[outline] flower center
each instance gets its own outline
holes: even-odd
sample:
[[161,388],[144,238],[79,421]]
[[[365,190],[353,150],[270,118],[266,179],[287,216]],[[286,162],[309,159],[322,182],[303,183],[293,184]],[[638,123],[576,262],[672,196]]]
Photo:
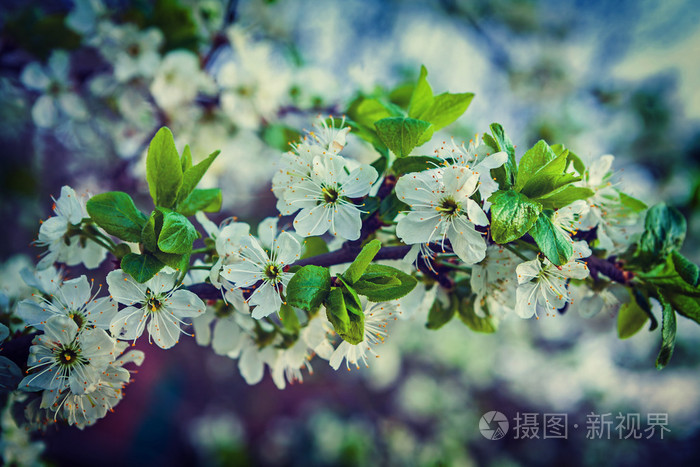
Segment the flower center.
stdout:
[[162,303],[159,296],[155,296],[150,289],[147,289],[146,293],[149,298],[148,299],[146,303],[146,305],[151,312],[156,312],[162,307]]
[[452,216],[458,212],[460,208],[459,204],[451,197],[445,197],[440,203],[440,205],[436,207],[436,210],[448,216]]
[[78,361],[79,357],[78,353],[74,350],[70,348],[62,348],[59,352],[58,356],[58,360],[64,365],[70,366],[74,364]]
[[129,46],[126,51],[128,55],[132,56],[130,57],[135,57],[139,55],[140,53],[140,48],[139,44],[135,43]]
[[265,276],[269,279],[275,281],[277,280],[280,274],[280,270],[278,266],[273,263],[269,263],[266,267],[264,271]]
[[322,191],[325,204],[332,204],[337,201],[339,197],[339,193],[337,189],[333,187],[329,187],[323,186]]
[[76,311],[72,311],[68,316],[69,318],[73,320],[80,330],[83,326],[85,322],[85,319],[81,312]]

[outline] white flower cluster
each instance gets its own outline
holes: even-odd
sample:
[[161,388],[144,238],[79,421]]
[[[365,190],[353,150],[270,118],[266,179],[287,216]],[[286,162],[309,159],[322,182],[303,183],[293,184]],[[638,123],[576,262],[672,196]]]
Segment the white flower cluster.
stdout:
[[345,146],[349,127],[336,128],[321,119],[314,126],[317,130],[311,132],[301,141],[294,145],[292,151],[284,155],[283,166],[273,178],[273,192],[278,199],[277,208],[284,215],[291,215],[298,211],[293,223],[296,233],[303,237],[321,235],[327,232],[346,240],[355,240],[359,238],[362,225],[361,218],[362,208],[352,200],[366,196],[370,191],[378,176],[377,171],[370,165],[357,163],[342,156],[341,152]]
[[[122,399],[124,386],[130,381],[130,372],[123,366],[129,363],[141,364],[145,355],[139,350],[125,351],[129,341],[136,341],[147,327],[150,339],[162,348],[169,348],[178,342],[184,320],[204,313],[205,305],[194,293],[175,288],[176,273],[161,272],[145,284],[139,284],[121,270],[115,270],[107,276],[110,296],[98,297],[100,290],[93,294],[92,286],[85,276],[61,282],[58,275],[51,281],[60,283],[48,294],[38,293],[18,303],[16,313],[30,327],[43,332],[33,339],[28,362],[28,374],[19,384],[19,390],[32,392],[41,391],[38,422],[47,423],[60,419],[81,428],[93,424],[100,419]],[[118,311],[118,304],[127,306]]]

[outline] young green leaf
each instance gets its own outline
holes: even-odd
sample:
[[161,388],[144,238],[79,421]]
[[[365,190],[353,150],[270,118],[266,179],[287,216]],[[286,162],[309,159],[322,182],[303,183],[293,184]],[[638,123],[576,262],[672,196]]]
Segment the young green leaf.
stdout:
[[367,243],[360,252],[354,261],[350,265],[347,270],[343,274],[343,278],[351,285],[358,281],[369,265],[381,248],[381,241],[376,239]]
[[500,244],[504,244],[515,240],[521,237],[530,230],[537,220],[542,208],[541,204],[528,198],[522,194],[510,191],[497,191],[488,199],[492,203],[491,210],[491,232],[494,242]]
[[408,117],[420,119],[420,116],[424,114],[430,108],[434,101],[433,94],[431,87],[427,80],[427,70],[425,66],[421,66],[420,75],[417,83],[412,93],[408,109]]
[[[515,190],[519,191],[524,187],[526,182],[540,170],[552,161],[558,157],[544,140],[540,140],[530,149],[523,155],[519,163],[516,181]],[[563,162],[560,173],[564,171],[566,159],[564,157]]]
[[217,212],[221,209],[222,199],[221,188],[211,188],[209,189],[194,189],[186,199],[178,203],[177,207],[177,211],[187,217],[194,215],[199,211],[210,212]]
[[410,153],[419,143],[421,137],[432,124],[428,122],[411,118],[397,117],[390,117],[375,122],[377,133],[382,142],[398,157],[407,157]]
[[182,172],[185,173],[188,169],[192,167],[193,164],[191,152],[189,145],[186,145],[181,156],[181,162]]
[[491,170],[491,174],[497,182],[499,186],[502,190],[511,188],[515,182],[518,170],[515,158],[515,148],[512,142],[505,132],[502,126],[497,123],[493,123],[489,126],[493,135],[484,134],[484,142],[498,152],[503,151],[508,154],[508,158],[505,164],[500,167]]
[[617,318],[617,331],[620,339],[626,339],[636,334],[645,324],[649,318],[646,312],[637,304],[636,300],[632,300],[629,302],[625,303],[620,307]]
[[462,299],[459,303],[458,310],[457,308],[458,315],[462,322],[473,331],[483,333],[494,333],[497,329],[497,323],[490,317],[483,317],[477,316],[474,310],[474,301]]
[[431,130],[437,131],[447,126],[455,121],[464,114],[474,97],[474,93],[444,93],[435,96],[431,106],[426,111],[415,118],[426,121],[432,124]]
[[384,103],[377,99],[371,98],[359,97],[352,102],[348,109],[348,117],[353,121],[369,129],[374,129],[374,123],[378,121],[386,118],[403,116],[401,109],[391,104]]
[[537,244],[541,252],[556,266],[562,266],[568,262],[573,253],[573,243],[570,237],[564,234],[561,229],[556,229],[551,220],[551,211],[543,211],[540,215],[535,223],[529,232]]
[[663,307],[662,330],[662,343],[661,348],[657,357],[656,364],[657,369],[661,369],[667,365],[671,358],[675,347],[676,331],[677,324],[675,312],[670,304],[663,299],[660,300]]
[[580,199],[587,199],[593,196],[594,192],[588,188],[569,185],[559,190],[554,191],[543,196],[537,198],[537,201],[541,203],[544,209],[558,209],[566,206]]
[[159,209],[155,209],[151,213],[141,232],[141,241],[146,249],[147,250],[153,252],[158,252],[158,238],[162,229],[163,221],[163,214]]
[[407,173],[415,172],[419,172],[440,166],[443,162],[441,159],[430,156],[411,156],[395,160],[392,166],[392,170],[397,177]]
[[664,203],[661,203],[654,206],[647,211],[645,222],[645,229],[638,243],[635,257],[645,265],[655,264],[667,257],[673,249],[679,250],[682,245],[685,238],[687,227],[686,221],[683,215],[675,208]]
[[333,326],[336,333],[340,335],[346,334],[350,325],[350,318],[345,304],[342,290],[338,287],[332,287],[324,303],[326,310],[326,314],[328,319]]
[[637,213],[643,211],[647,209],[647,205],[643,202],[626,194],[622,192],[619,192],[620,198],[621,203],[626,207],[632,211]]
[[188,198],[211,165],[220,153],[218,150],[211,154],[204,160],[186,170],[183,174],[182,183],[177,196],[177,202],[178,204]]
[[189,220],[181,214],[173,211],[165,211],[163,221],[163,226],[159,235],[157,244],[160,250],[166,253],[183,254],[187,254],[192,250],[193,242],[197,239],[198,235],[196,230]]
[[353,284],[353,287],[359,295],[365,295],[369,301],[380,302],[394,300],[403,297],[413,290],[418,281],[412,276],[398,269],[389,266],[377,264],[370,264],[360,279]]
[[303,259],[315,256],[326,253],[329,251],[328,247],[325,241],[321,237],[317,236],[312,236],[304,239],[304,252],[300,258]]
[[426,327],[429,329],[436,330],[440,328],[450,321],[453,318],[457,311],[458,305],[458,300],[455,294],[450,294],[449,305],[445,305],[439,300],[435,300],[429,312]]
[[286,300],[289,305],[309,311],[313,311],[320,306],[329,294],[331,286],[331,280],[328,268],[312,265],[307,265],[298,270],[289,282],[286,289]]
[[183,180],[182,165],[171,131],[166,127],[162,127],[156,134],[150,143],[147,156],[147,179],[151,196],[156,206],[170,208],[175,204]]
[[672,250],[672,260],[676,270],[681,277],[689,284],[697,287],[700,270],[697,265],[687,259],[676,250]]
[[139,254],[129,253],[121,260],[121,268],[135,279],[139,283],[143,283],[149,280],[166,265],[149,253]]
[[[567,165],[567,152],[565,151],[539,168],[529,168],[535,172],[528,172],[520,171],[516,186],[522,193],[531,198],[537,198],[553,192],[573,182],[581,180],[580,176],[565,172]],[[525,180],[522,185],[521,180]]]
[[290,150],[290,143],[294,143],[300,139],[301,135],[297,130],[284,125],[276,124],[268,125],[263,128],[261,138],[267,145],[280,151],[285,152]]
[[300,323],[296,312],[293,307],[288,304],[282,304],[280,311],[280,319],[285,329],[293,333],[297,333],[300,329]]
[[140,242],[141,232],[146,222],[147,218],[141,211],[137,209],[131,197],[127,193],[116,191],[114,192],[108,192],[96,195],[89,199],[86,206],[88,213],[94,222],[108,233],[128,242]]

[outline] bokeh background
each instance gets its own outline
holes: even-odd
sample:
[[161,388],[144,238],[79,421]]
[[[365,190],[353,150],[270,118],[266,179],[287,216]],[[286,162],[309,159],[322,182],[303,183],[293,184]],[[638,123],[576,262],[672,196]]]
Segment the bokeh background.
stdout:
[[[30,244],[63,184],[94,193],[110,190],[130,191],[141,206],[149,207],[143,153],[154,132],[164,124],[173,129],[179,149],[190,143],[196,160],[219,148],[223,151],[204,183],[224,189],[224,209],[216,220],[235,215],[252,223],[275,213],[269,180],[291,129],[309,128],[317,114],[340,114],[355,94],[382,92],[416,79],[421,64],[426,65],[434,91],[473,92],[477,95],[466,114],[442,134],[466,139],[500,121],[521,152],[539,139],[565,144],[589,161],[609,152],[616,156],[617,179],[625,190],[651,204],[664,200],[677,206],[690,220],[684,255],[699,262],[700,204],[700,8],[695,0],[644,1],[466,0],[421,1],[299,0],[238,1],[216,0],[4,0],[0,6],[0,220],[0,287],[8,297],[26,293],[18,271],[34,262],[37,251]],[[147,358],[115,412],[85,431],[64,427],[34,437],[25,460],[61,465],[648,465],[690,465],[700,458],[700,327],[681,317],[674,360],[661,373],[653,367],[661,335],[644,330],[629,340],[617,340],[615,316],[603,313],[587,319],[570,312],[549,320],[505,319],[496,335],[477,335],[456,320],[435,333],[424,328],[425,314],[396,323],[369,369],[335,372],[319,359],[303,382],[279,392],[267,375],[260,385],[249,387],[239,374],[236,362],[186,340],[168,352],[140,342]],[[519,413],[566,413],[570,422],[568,440],[484,439],[477,428],[480,417],[490,409],[505,413],[511,421]],[[670,432],[647,439],[615,439],[586,440],[586,415],[640,413],[644,424],[648,413],[668,413]],[[372,149],[352,137],[347,148],[352,157],[372,161]]]

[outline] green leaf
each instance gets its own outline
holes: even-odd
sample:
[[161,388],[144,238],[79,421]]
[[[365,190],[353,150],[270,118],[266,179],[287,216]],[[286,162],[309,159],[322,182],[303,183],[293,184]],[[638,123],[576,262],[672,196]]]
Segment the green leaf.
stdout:
[[142,230],[147,218],[141,211],[137,209],[131,197],[127,193],[116,191],[114,192],[108,192],[96,195],[89,199],[86,206],[88,213],[94,222],[108,233],[128,242],[136,242],[140,241]]
[[377,133],[382,142],[398,157],[406,157],[419,143],[421,137],[430,126],[430,123],[425,121],[401,117],[390,117],[375,122]]
[[312,311],[318,308],[323,302],[329,294],[331,286],[330,274],[328,268],[312,265],[307,265],[298,270],[289,282],[286,291],[286,297],[287,303],[291,306],[303,309],[307,311]]
[[325,305],[327,318],[333,326],[336,333],[340,335],[346,334],[350,326],[350,318],[345,303],[342,290],[338,287],[333,287],[330,291],[324,303]]
[[654,286],[666,294],[681,294],[696,297],[700,297],[700,287],[694,286],[683,279],[677,271],[671,255],[668,255],[664,263],[658,265],[648,272],[642,271],[637,272],[637,277]]
[[218,150],[211,154],[205,159],[188,169],[183,173],[182,184],[178,193],[177,199],[178,205],[188,198],[211,165],[220,153]]
[[663,307],[662,330],[662,343],[661,348],[657,357],[656,364],[657,369],[661,369],[667,365],[671,358],[675,347],[676,331],[677,324],[675,312],[670,304],[661,298],[661,303]]
[[187,270],[189,267],[190,259],[191,255],[189,253],[181,254],[165,253],[161,251],[157,251],[152,253],[157,259],[174,269],[179,270]]
[[171,211],[165,211],[163,219],[163,225],[157,243],[160,250],[166,253],[183,254],[188,254],[192,249],[193,243],[198,237],[197,231],[188,219],[179,213]]
[[156,134],[150,143],[147,156],[147,179],[151,196],[156,206],[170,208],[175,204],[183,179],[182,166],[178,152],[175,146],[173,135],[167,127],[162,127]]
[[529,232],[537,244],[541,252],[556,266],[562,266],[568,262],[573,253],[573,243],[570,237],[563,232],[555,227],[551,220],[551,211],[546,211],[541,213],[537,220]]
[[427,80],[427,70],[425,66],[421,66],[420,75],[417,83],[412,93],[408,109],[408,116],[412,118],[416,118],[420,119],[420,116],[427,112],[433,103],[434,99],[431,87]]
[[474,96],[474,93],[444,93],[435,96],[431,106],[423,113],[415,118],[426,121],[432,124],[431,131],[437,131],[456,121],[466,111]]
[[672,254],[672,260],[676,270],[681,277],[689,284],[693,286],[697,286],[700,273],[700,270],[697,265],[690,261],[677,251],[673,249]]
[[191,152],[189,145],[186,145],[183,151],[181,158],[181,166],[183,174],[190,168],[191,168],[193,164]]
[[638,213],[643,211],[647,209],[647,205],[643,202],[626,194],[622,192],[619,192],[620,200],[623,205],[632,211]]
[[288,304],[282,304],[280,311],[280,319],[285,329],[291,332],[296,333],[300,330],[301,326],[296,312],[293,307]]
[[484,134],[484,141],[496,151],[498,152],[502,151],[508,153],[508,159],[504,165],[491,170],[491,174],[495,179],[501,189],[507,189],[512,187],[515,181],[518,169],[515,159],[515,148],[512,142],[505,132],[502,126],[497,123],[493,123],[489,126],[493,135]]
[[398,269],[389,266],[377,264],[370,264],[358,281],[353,284],[353,287],[359,295],[365,295],[369,301],[380,302],[394,300],[403,297],[413,290],[418,281],[412,276]]
[[441,166],[443,161],[438,158],[430,156],[411,156],[395,160],[392,166],[392,170],[397,177],[407,173],[418,172]]
[[149,253],[139,254],[129,253],[121,260],[121,268],[138,282],[143,283],[150,279],[166,265]]
[[156,209],[151,212],[151,213],[143,228],[141,235],[141,241],[144,245],[144,246],[148,251],[155,252],[159,251],[158,248],[158,238],[162,229],[163,221],[163,214],[160,210]]
[[494,242],[500,244],[504,244],[515,240],[521,237],[530,230],[537,220],[542,208],[541,204],[528,198],[522,194],[510,191],[497,191],[488,199],[492,203],[491,210],[491,232]]
[[673,249],[679,250],[681,247],[685,238],[687,227],[686,221],[683,215],[675,208],[664,203],[661,203],[654,206],[647,211],[645,222],[645,229],[638,243],[635,257],[644,264],[656,264],[668,256]]
[[[544,140],[540,140],[530,149],[524,154],[519,162],[515,188],[517,192],[523,188],[528,180],[548,164],[557,158],[556,154],[552,150]],[[563,172],[565,168],[566,159],[564,156],[563,160],[564,164],[559,172]]]
[[474,302],[471,300],[466,300],[464,299],[459,302],[458,310],[458,315],[462,322],[473,331],[483,333],[492,333],[496,332],[497,328],[496,322],[490,317],[484,318],[476,315],[474,311]]
[[382,244],[380,240],[375,239],[367,243],[359,253],[356,258],[342,275],[345,280],[351,285],[358,281],[380,249]]
[[457,311],[458,305],[458,301],[455,294],[451,294],[449,300],[449,305],[445,306],[440,300],[435,300],[429,312],[426,327],[429,329],[436,330],[442,327],[453,318]]
[[316,236],[312,236],[304,239],[304,252],[300,259],[304,259],[326,253],[329,251],[327,244],[323,238]]
[[677,293],[675,294],[671,294],[665,295],[672,305],[675,310],[680,314],[700,324],[700,298]]
[[285,152],[290,150],[290,143],[294,143],[300,139],[301,135],[297,130],[280,124],[272,124],[263,128],[262,133],[262,139],[267,145],[280,151]]
[[[553,192],[573,182],[581,180],[581,177],[565,172],[567,164],[567,153],[566,151],[539,168],[529,168],[535,171],[529,174],[523,171],[519,171],[519,176],[516,186],[516,191],[519,187],[522,193],[531,198],[537,198]],[[524,179],[523,185],[519,184]],[[533,156],[534,160],[538,156]]]
[[346,341],[354,345],[358,344],[364,340],[364,314],[360,300],[354,289],[344,280],[342,276],[337,277],[342,284],[341,288],[345,308],[347,312],[349,320],[347,328],[344,332],[338,334]]
[[594,192],[588,188],[569,185],[560,190],[558,190],[537,198],[537,201],[541,203],[545,209],[558,209],[566,206],[580,199],[587,199],[593,196]]
[[348,110],[348,117],[355,122],[369,129],[373,129],[375,122],[391,117],[398,117],[403,115],[401,109],[393,105],[383,103],[378,99],[359,97],[352,102]]
[[625,303],[620,307],[617,318],[617,331],[620,339],[626,339],[636,334],[645,324],[649,318],[646,312],[637,304],[636,300],[632,300],[629,302]]
[[186,199],[178,203],[177,207],[177,211],[187,217],[194,215],[199,211],[210,212],[217,212],[221,209],[222,201],[222,194],[220,188],[211,188],[209,189],[194,189]]

